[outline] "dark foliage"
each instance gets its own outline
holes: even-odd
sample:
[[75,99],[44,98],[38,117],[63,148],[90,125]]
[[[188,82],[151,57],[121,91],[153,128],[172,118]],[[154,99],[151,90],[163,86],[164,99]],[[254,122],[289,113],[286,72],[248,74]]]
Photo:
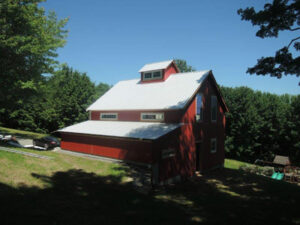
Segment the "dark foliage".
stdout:
[[60,128],[89,119],[88,118],[88,114],[85,109],[93,102],[107,91],[110,87],[109,85],[102,83],[95,85],[85,73],[81,73],[65,65],[51,76],[43,79],[35,95],[28,96],[26,100],[23,101],[24,104],[20,105],[8,115],[10,119],[9,121],[3,121],[3,126],[37,132],[46,133],[52,132]]
[[294,163],[300,164],[300,95],[296,96],[284,95],[278,95],[256,91],[246,87],[232,88],[221,87],[221,89],[230,112],[227,115],[226,140],[225,147],[227,157],[235,158],[253,163],[256,159],[273,160],[275,154],[285,155],[290,156]]
[[[238,10],[238,14],[240,14],[242,20],[251,21],[254,26],[259,26],[259,29],[255,35],[261,38],[272,37],[278,37],[279,31],[289,31],[295,33],[295,38],[293,39],[282,48],[276,52],[275,56],[269,57],[264,57],[260,58],[255,66],[248,68],[247,72],[251,74],[264,75],[270,74],[272,76],[280,78],[284,75],[293,75],[300,76],[300,57],[297,53],[300,49],[299,35],[300,29],[300,0],[273,0],[273,3],[266,3],[263,10],[256,12],[253,7]],[[289,48],[293,45],[295,53],[294,56]]]

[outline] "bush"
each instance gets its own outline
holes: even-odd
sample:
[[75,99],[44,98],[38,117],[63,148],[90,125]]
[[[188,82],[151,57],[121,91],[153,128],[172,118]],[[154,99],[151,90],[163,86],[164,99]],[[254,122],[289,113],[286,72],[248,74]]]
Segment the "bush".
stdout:
[[273,174],[274,170],[274,168],[272,167],[263,167],[252,165],[248,166],[250,165],[243,165],[242,167],[241,165],[239,169],[245,172],[251,173],[259,175],[267,176],[271,176]]

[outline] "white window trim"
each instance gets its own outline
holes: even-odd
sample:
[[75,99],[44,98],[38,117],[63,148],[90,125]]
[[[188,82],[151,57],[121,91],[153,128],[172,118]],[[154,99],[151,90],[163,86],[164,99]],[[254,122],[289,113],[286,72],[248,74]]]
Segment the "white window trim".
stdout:
[[[212,153],[216,153],[217,151],[217,139],[215,138],[211,138],[210,145],[210,152]],[[212,144],[213,140],[215,143],[215,148],[213,151],[212,147]]]
[[[218,112],[218,103],[217,96],[213,95],[211,97],[211,105],[210,109],[211,113],[211,121],[213,122],[217,122]],[[216,118],[217,119],[213,120],[213,112],[212,107],[213,107],[212,103],[214,97],[216,100]]]
[[[145,113],[141,113],[140,116],[140,120],[143,121],[164,121],[164,117],[165,119],[164,114],[163,112],[159,113],[149,112],[143,112]],[[158,115],[156,114],[162,115],[162,119],[143,119],[143,116],[146,115]]]
[[[100,120],[118,120],[118,113],[100,113]],[[114,115],[117,117],[115,118],[102,118],[103,115]]]
[[202,118],[201,120],[201,115],[198,115],[197,112],[197,98],[199,94],[201,97],[201,103],[202,105],[201,106],[203,110],[203,94],[202,93],[198,93],[196,96],[196,107],[195,111],[196,119],[197,122],[203,122],[204,113],[202,109]]
[[161,151],[162,157],[162,159],[170,158],[175,157],[176,154],[175,149],[171,148],[167,148],[169,149],[164,149]]
[[[159,80],[162,79],[162,70],[154,70],[156,71],[151,71],[143,72],[143,81],[155,80]],[[160,76],[158,77],[153,77],[153,76],[155,72],[160,72]],[[145,74],[147,73],[151,73],[151,78],[145,78]]]

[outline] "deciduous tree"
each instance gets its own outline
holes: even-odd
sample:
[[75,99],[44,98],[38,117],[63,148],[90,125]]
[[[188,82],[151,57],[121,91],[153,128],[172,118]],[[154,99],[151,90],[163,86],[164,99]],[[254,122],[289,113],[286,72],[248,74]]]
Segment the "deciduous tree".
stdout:
[[300,58],[299,54],[300,48],[300,0],[273,0],[273,3],[266,3],[263,10],[257,11],[252,7],[249,7],[245,9],[239,9],[238,12],[242,20],[250,21],[255,26],[259,26],[259,30],[257,31],[256,36],[262,38],[277,37],[281,31],[287,31],[293,33],[295,37],[290,40],[280,49],[276,51],[275,56],[265,57],[260,58],[255,66],[248,68],[247,72],[251,74],[264,75],[268,74],[274,77],[280,78],[284,75],[293,75],[300,76]]
[[43,80],[42,74],[53,72],[53,66],[56,65],[55,57],[57,56],[56,49],[64,46],[67,32],[64,27],[67,22],[67,19],[58,20],[54,12],[50,12],[47,16],[44,9],[38,5],[43,0],[0,0],[0,82],[1,86],[0,91],[0,120],[5,125],[10,126],[10,122],[18,117],[17,111],[23,107],[31,96],[37,94],[37,90]]
[[175,62],[181,73],[182,72],[191,72],[196,70],[191,66],[187,64],[186,60],[179,59],[175,59]]

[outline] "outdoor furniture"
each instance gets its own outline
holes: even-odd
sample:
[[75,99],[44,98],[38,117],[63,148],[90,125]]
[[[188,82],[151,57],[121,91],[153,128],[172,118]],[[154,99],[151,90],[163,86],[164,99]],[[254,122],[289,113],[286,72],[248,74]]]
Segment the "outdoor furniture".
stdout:
[[270,166],[274,168],[274,172],[271,176],[272,179],[280,180],[284,180],[290,182],[300,182],[300,168],[295,166],[291,166],[291,161],[288,156],[275,155],[273,162],[270,161],[266,161],[257,159],[255,162],[256,165],[265,166]]
[[292,182],[296,182],[297,180],[297,171],[296,167],[290,166],[286,166],[284,169],[284,180]]

